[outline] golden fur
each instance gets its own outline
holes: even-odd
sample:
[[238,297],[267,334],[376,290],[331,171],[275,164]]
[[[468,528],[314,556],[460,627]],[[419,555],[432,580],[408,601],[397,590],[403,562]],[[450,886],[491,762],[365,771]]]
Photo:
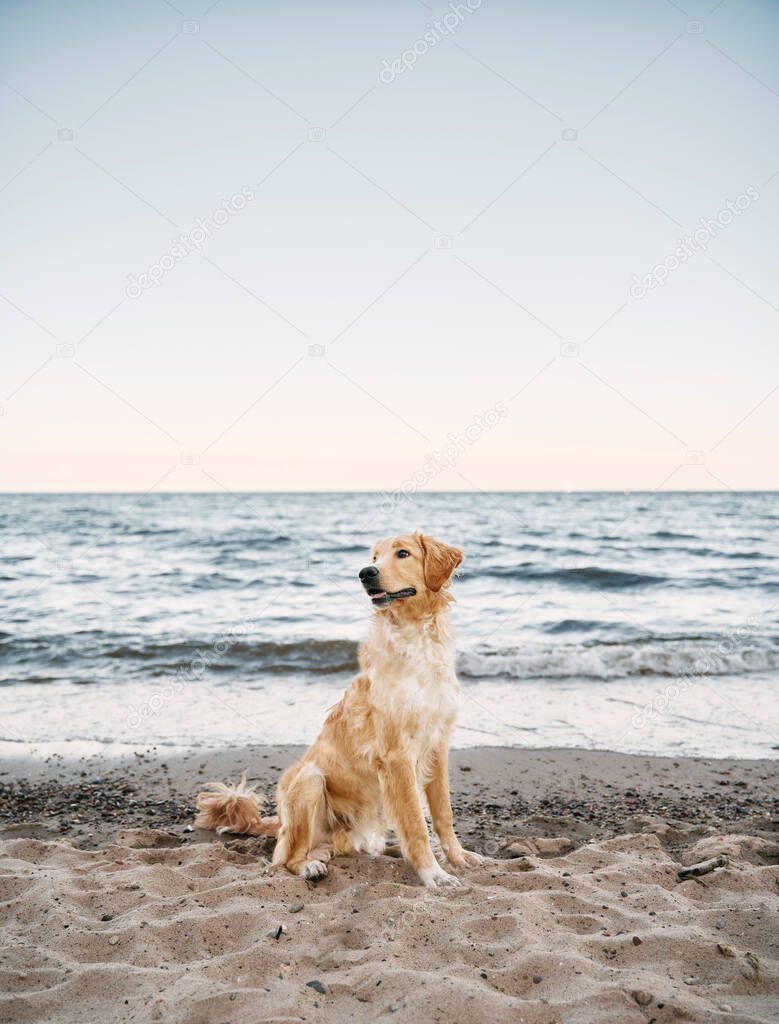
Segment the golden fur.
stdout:
[[[387,822],[394,826],[404,856],[427,886],[458,884],[458,880],[439,865],[432,850],[421,797],[424,791],[434,827],[450,866],[475,865],[481,858],[463,849],[454,831],[448,780],[448,746],[457,711],[458,688],[448,616],[450,578],[462,559],[460,550],[418,533],[378,542],[372,557],[382,593],[373,599],[374,611],[367,639],[360,649],[360,673],[328,715],[319,736],[303,757],[283,774],[277,789],[278,818],[261,817],[259,796],[243,781],[234,789],[213,782],[198,798],[197,826],[252,835],[278,834],[273,861],[308,879],[323,876],[330,856],[363,851],[374,854],[384,851]],[[392,597],[409,588],[417,592],[412,596]]]

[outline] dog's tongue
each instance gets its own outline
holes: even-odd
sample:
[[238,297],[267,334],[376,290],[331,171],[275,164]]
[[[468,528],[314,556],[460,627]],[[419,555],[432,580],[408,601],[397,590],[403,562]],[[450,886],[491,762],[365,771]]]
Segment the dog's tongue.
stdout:
[[374,600],[382,598],[386,596],[386,592],[381,591],[381,592],[372,593],[370,596],[372,601],[373,600]]

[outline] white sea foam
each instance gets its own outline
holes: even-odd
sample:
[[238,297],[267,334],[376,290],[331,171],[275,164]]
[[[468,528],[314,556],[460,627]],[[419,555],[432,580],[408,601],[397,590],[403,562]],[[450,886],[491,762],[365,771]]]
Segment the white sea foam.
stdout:
[[483,647],[460,655],[457,669],[462,677],[516,680],[544,678],[552,680],[573,679],[606,680],[645,676],[671,677],[736,675],[769,672],[779,669],[779,644],[766,640],[745,639],[737,643],[727,638],[713,638],[709,640],[680,639],[636,641],[625,643],[569,644],[562,645],[529,643],[512,649],[498,650]]

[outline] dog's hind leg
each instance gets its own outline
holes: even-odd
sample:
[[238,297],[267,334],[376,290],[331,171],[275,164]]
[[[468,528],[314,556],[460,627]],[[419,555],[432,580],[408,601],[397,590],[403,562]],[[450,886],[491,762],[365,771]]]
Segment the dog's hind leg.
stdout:
[[330,829],[327,816],[325,778],[315,766],[306,765],[301,768],[284,793],[280,807],[280,816],[283,823],[273,857],[273,864],[284,863],[291,872],[310,879],[321,878],[327,873],[327,864],[333,852]]
[[327,873],[327,864],[333,855],[333,848],[331,844],[323,843],[315,848],[308,851],[306,860],[296,873],[306,878],[314,880],[324,877]]

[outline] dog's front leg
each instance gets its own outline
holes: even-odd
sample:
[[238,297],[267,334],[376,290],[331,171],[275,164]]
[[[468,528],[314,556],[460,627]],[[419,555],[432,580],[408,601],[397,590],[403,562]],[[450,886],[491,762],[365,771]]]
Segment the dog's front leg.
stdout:
[[425,788],[433,824],[448,862],[454,867],[472,867],[481,862],[483,858],[469,850],[465,850],[456,835],[451,813],[451,798],[449,794],[449,754],[445,747],[437,751],[430,766],[432,774]]
[[405,858],[417,871],[423,883],[429,887],[460,884],[457,879],[443,870],[434,857],[417,788],[416,776],[410,758],[400,754],[392,754],[380,759],[377,766],[385,811],[397,831]]
[[484,860],[480,855],[464,849],[454,831],[448,776],[448,751],[445,747],[437,751],[431,765],[432,774],[425,788],[433,824],[449,863],[455,867],[474,866]]

